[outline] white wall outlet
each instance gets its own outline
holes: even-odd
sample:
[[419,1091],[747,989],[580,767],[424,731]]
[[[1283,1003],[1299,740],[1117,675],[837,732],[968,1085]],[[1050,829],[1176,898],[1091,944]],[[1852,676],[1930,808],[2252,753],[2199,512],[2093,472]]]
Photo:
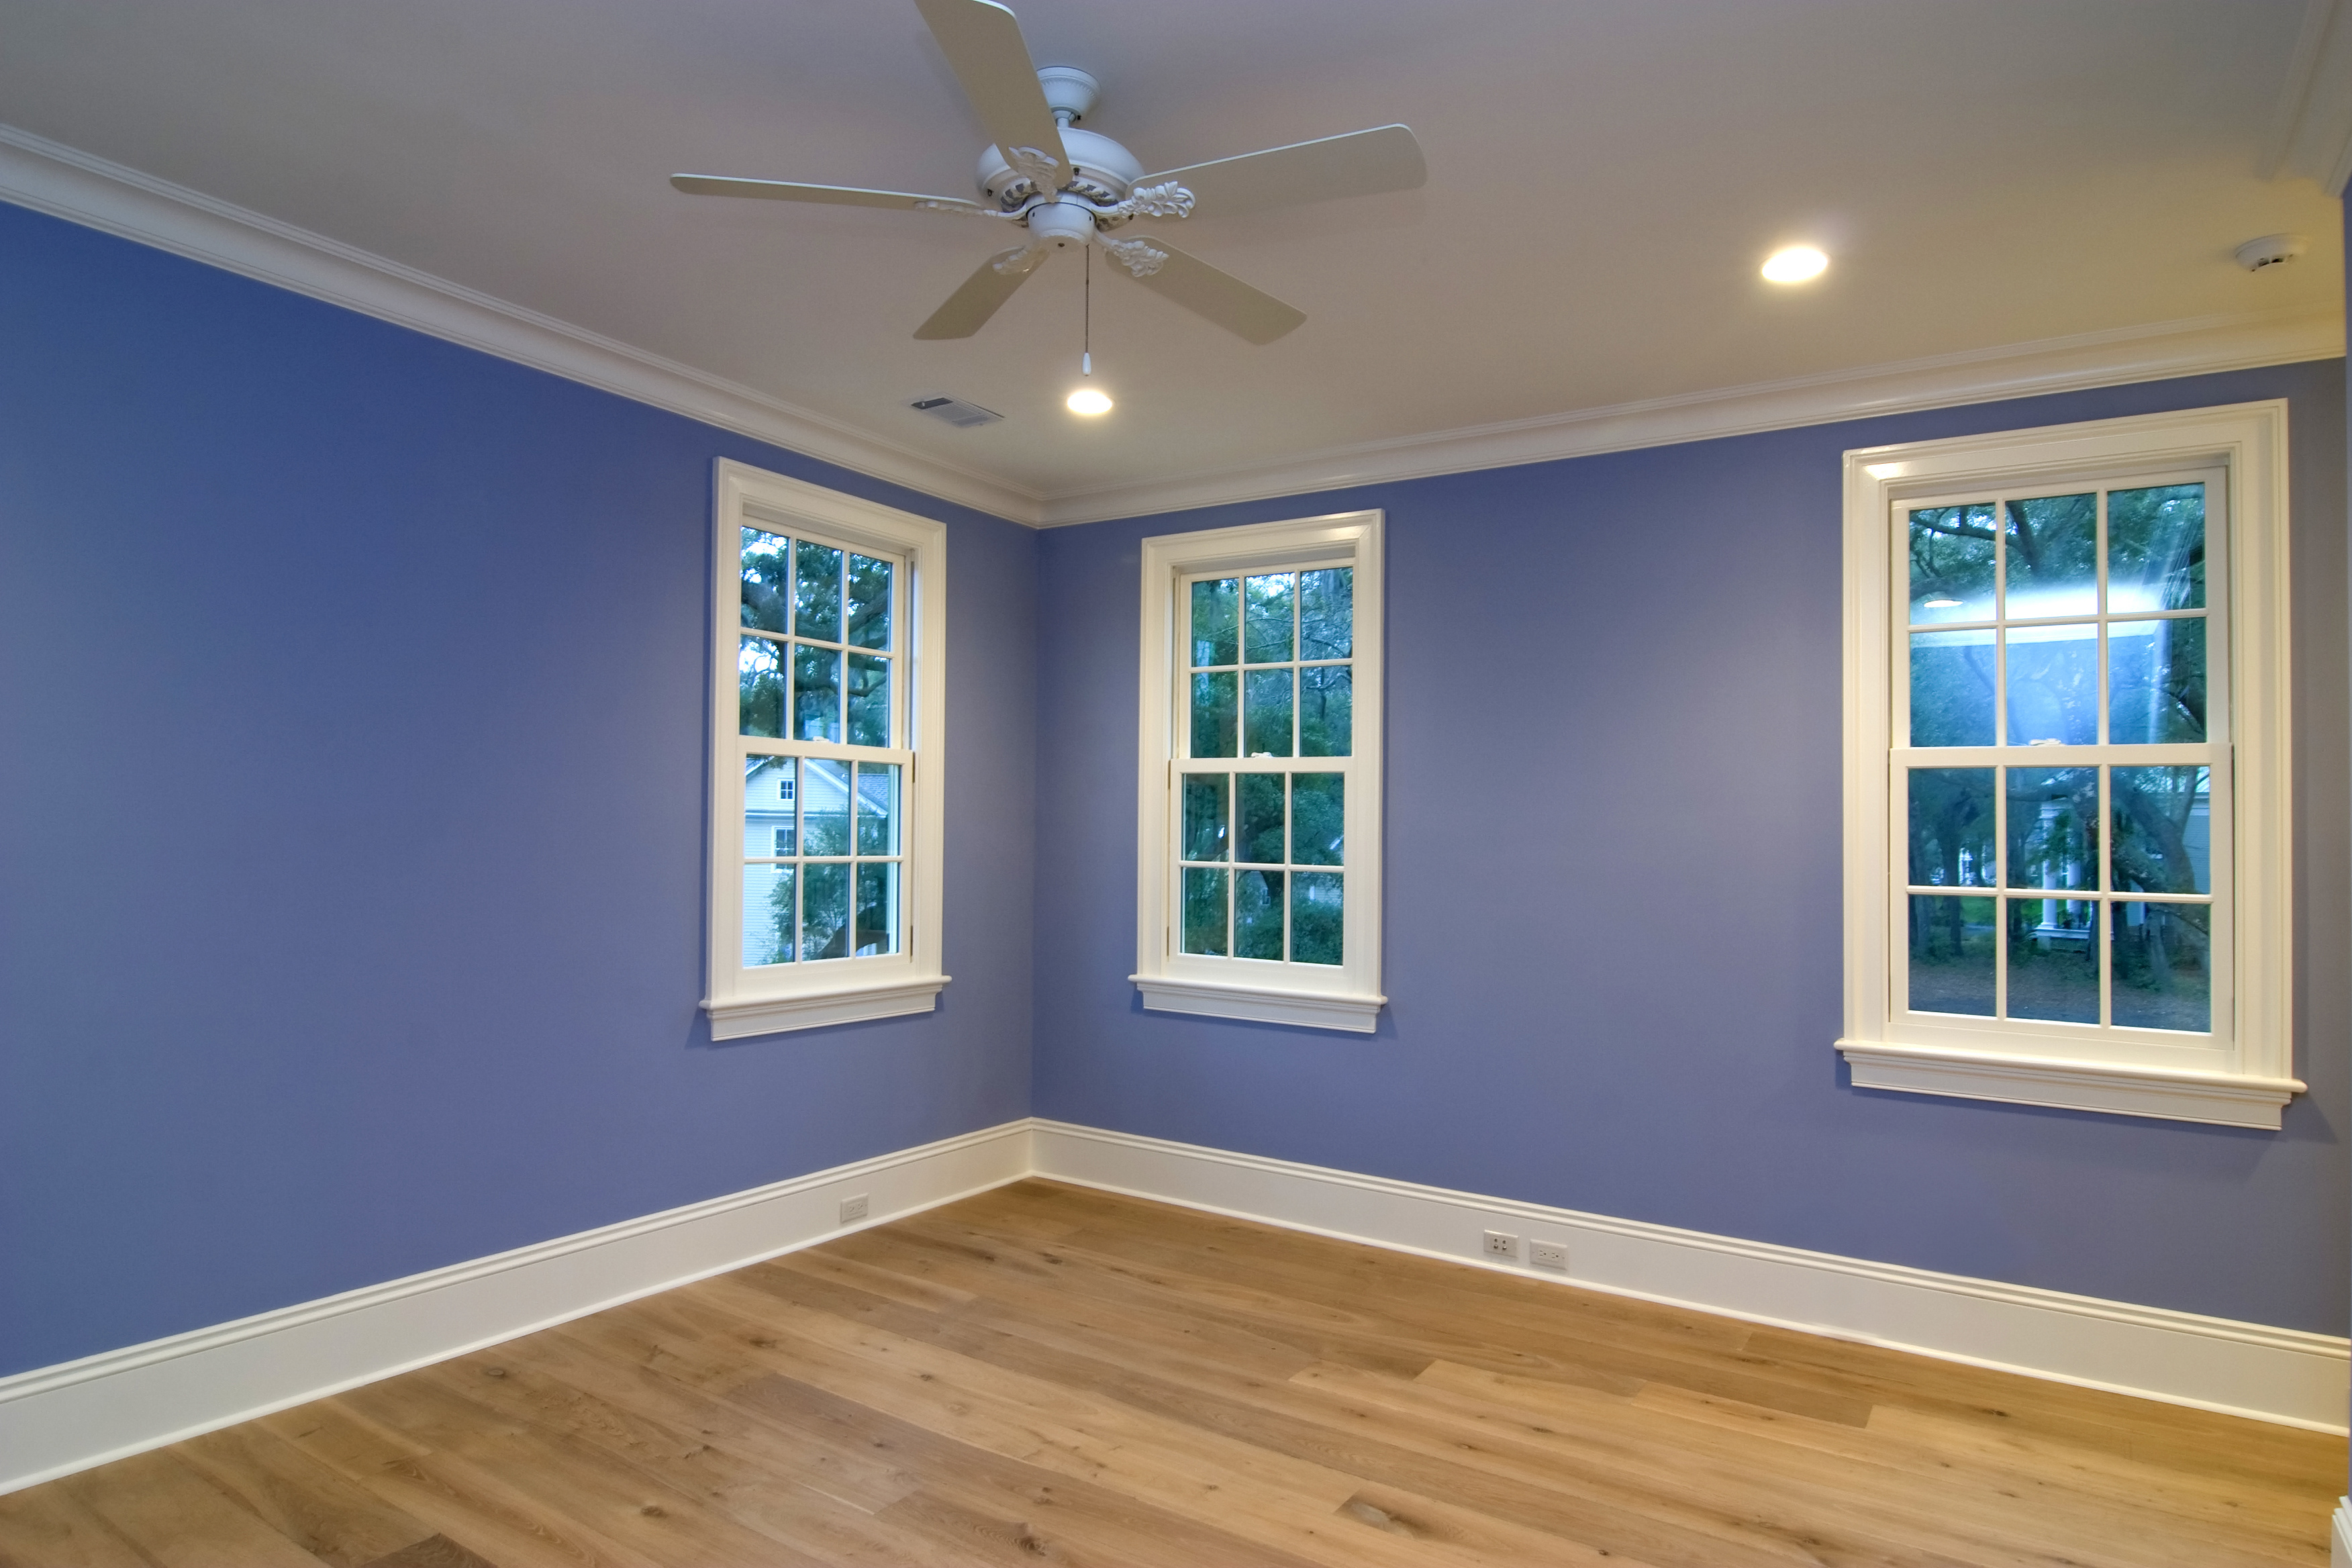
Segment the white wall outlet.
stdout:
[[845,1225],[865,1220],[868,1213],[868,1195],[859,1194],[840,1201],[840,1223]]
[[1533,1267],[1565,1271],[1568,1267],[1568,1252],[1565,1243],[1549,1242],[1538,1239],[1530,1242],[1529,1259]]
[[1516,1235],[1489,1230],[1484,1233],[1484,1252],[1488,1257],[1513,1262],[1518,1261],[1518,1239]]

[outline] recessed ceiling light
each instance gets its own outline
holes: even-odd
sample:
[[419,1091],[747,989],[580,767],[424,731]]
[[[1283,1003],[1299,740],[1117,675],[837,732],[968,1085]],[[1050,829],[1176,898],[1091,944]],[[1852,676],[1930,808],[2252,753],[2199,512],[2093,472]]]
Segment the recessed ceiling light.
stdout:
[[1767,280],[1786,284],[1805,281],[1821,275],[1828,267],[1828,258],[1823,252],[1811,247],[1801,246],[1787,247],[1774,253],[1764,263],[1760,272]]
[[1069,394],[1066,405],[1072,412],[1087,416],[1097,416],[1110,411],[1114,403],[1108,395],[1095,387],[1081,387]]

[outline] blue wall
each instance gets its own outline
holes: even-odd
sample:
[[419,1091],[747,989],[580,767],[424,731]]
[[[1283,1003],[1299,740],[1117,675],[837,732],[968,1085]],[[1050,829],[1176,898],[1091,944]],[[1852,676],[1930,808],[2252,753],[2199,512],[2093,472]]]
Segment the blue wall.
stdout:
[[[2335,1333],[2346,1329],[2347,816],[2345,370],[2333,361],[1769,434],[1054,531],[1043,539],[1035,1106],[1041,1116],[1801,1247]],[[1839,1059],[1841,453],[1849,447],[2282,395],[2294,404],[2299,1070],[2312,1085],[2275,1134],[1853,1089]],[[1372,1037],[1143,1012],[1132,986],[1138,540],[1148,535],[1367,507],[1389,519],[1385,1016]],[[1485,673],[1470,677],[1461,634],[1475,627]],[[1506,801],[1520,826],[1492,830]]]
[[[86,229],[0,205],[0,1373],[215,1322],[999,1122],[1028,1110],[1034,533],[667,414]],[[696,1006],[701,994],[710,468],[725,455],[948,521],[951,682],[945,963],[954,978],[934,1016],[712,1046]]]

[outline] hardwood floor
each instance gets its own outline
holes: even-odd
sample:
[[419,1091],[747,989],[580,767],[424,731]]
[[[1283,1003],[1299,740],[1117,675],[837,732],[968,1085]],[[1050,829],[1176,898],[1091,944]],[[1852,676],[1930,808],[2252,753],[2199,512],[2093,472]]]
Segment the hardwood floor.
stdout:
[[2141,1568],[2326,1563],[2327,1516],[2346,1477],[2343,1440],[1676,1310],[1032,1180],[444,1363],[0,1500],[0,1563],[26,1568],[258,1568],[324,1563],[344,1568],[1037,1563],[1369,1568],[1477,1563],[1742,1568],[1801,1564]]

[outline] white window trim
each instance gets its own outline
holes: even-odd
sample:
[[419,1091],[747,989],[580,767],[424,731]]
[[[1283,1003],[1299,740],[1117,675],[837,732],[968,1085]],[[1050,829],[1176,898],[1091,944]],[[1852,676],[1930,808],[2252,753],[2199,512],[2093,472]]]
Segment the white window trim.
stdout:
[[[1370,1033],[1387,999],[1381,993],[1381,842],[1382,832],[1383,516],[1371,510],[1148,538],[1142,543],[1139,782],[1138,968],[1130,977],[1150,1010]],[[1354,685],[1351,754],[1364,764],[1352,773],[1347,798],[1343,964],[1330,967],[1191,957],[1175,952],[1174,778],[1178,721],[1185,710],[1177,698],[1186,668],[1179,658],[1177,584],[1183,577],[1202,573],[1341,565],[1354,568]],[[1237,962],[1264,975],[1245,982],[1234,976]]]
[[[2286,402],[2278,400],[1851,451],[1845,455],[1844,578],[1844,1030],[1838,1042],[1856,1086],[2275,1130],[2284,1104],[2306,1086],[2293,1077],[2289,534]],[[1889,890],[1895,831],[1890,797],[1894,573],[1893,509],[1907,498],[2045,477],[2054,481],[2123,469],[2218,466],[2228,470],[2228,613],[2233,786],[2233,1017],[2216,1017],[2211,1051],[2159,1048],[2097,1061],[2052,1053],[2047,1039],[2020,1037],[1987,1019],[1980,1043],[1923,1042],[1890,1018],[1893,963]]]
[[[941,972],[946,528],[936,521],[722,458],[715,469],[711,668],[709,988],[702,1005],[717,1040],[930,1011],[949,977]],[[748,525],[793,531],[807,527],[829,542],[864,545],[906,563],[904,669],[913,693],[904,749],[912,752],[903,793],[902,951],[895,954],[747,968],[740,964],[743,793],[736,672],[741,528]],[[827,747],[826,752],[855,756],[853,748]]]

